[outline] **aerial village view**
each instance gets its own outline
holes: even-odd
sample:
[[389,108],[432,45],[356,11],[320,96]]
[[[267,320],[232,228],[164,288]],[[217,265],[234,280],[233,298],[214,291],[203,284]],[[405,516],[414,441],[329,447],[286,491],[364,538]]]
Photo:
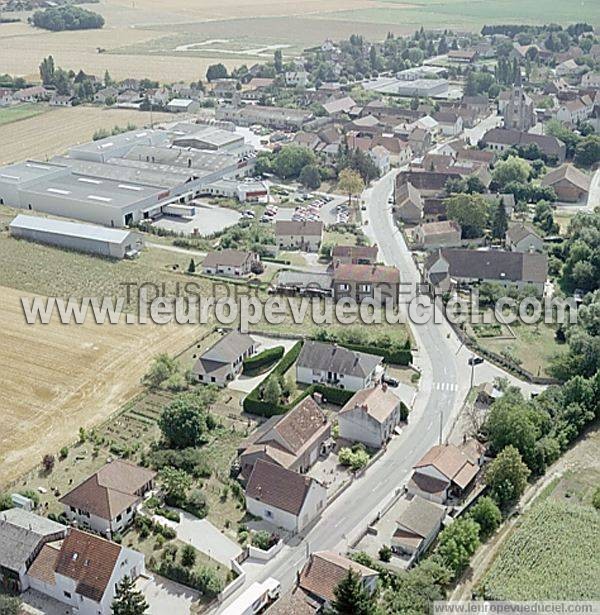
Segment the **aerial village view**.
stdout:
[[0,615],[266,615],[600,614],[600,2],[596,0],[201,0],[0,0]]

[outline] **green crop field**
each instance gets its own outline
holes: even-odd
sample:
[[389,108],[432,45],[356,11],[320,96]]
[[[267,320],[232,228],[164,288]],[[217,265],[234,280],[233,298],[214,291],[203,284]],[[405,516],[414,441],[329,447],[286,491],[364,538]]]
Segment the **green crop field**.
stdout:
[[600,586],[597,581],[600,577],[600,513],[591,507],[573,503],[548,500],[537,505],[524,516],[520,526],[508,540],[482,582],[484,598],[495,600],[600,600]]
[[[419,0],[415,2],[400,0],[382,0],[380,7],[339,11],[320,16],[329,20],[336,19],[361,23],[400,25],[413,26],[413,29],[422,26],[436,28],[451,28],[463,30],[480,29],[484,24],[501,23],[523,23],[538,24],[548,22],[566,23],[575,22],[586,22],[596,25],[600,24],[600,3],[589,0],[573,2],[565,2],[558,0],[514,0]],[[543,17],[539,14],[543,8]]]
[[50,109],[47,105],[33,104],[21,104],[12,107],[0,108],[0,126],[3,125],[37,116],[50,110]]

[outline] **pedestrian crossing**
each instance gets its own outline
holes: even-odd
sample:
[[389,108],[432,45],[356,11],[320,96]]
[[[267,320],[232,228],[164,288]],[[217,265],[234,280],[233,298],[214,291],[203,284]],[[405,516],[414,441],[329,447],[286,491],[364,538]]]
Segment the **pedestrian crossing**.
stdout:
[[458,390],[458,386],[456,383],[442,382],[437,382],[433,383],[433,389],[439,391],[444,391],[453,392]]

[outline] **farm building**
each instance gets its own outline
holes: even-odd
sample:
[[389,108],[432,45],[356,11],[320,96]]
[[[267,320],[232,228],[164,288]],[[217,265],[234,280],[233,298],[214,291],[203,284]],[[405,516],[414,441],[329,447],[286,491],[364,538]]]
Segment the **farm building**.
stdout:
[[142,239],[139,234],[128,230],[111,229],[84,224],[26,215],[17,215],[9,225],[11,234],[16,237],[78,251],[85,252],[112,258],[123,258],[137,254],[142,246]]

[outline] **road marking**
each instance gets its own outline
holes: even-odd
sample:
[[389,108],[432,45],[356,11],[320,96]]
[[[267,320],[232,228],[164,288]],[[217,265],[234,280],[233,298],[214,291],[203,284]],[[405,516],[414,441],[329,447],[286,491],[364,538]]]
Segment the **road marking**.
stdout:
[[458,390],[458,386],[456,383],[442,382],[435,382],[433,385],[433,389],[439,391],[444,391],[453,392]]
[[345,517],[341,517],[335,525],[333,526],[337,528],[346,518]]

